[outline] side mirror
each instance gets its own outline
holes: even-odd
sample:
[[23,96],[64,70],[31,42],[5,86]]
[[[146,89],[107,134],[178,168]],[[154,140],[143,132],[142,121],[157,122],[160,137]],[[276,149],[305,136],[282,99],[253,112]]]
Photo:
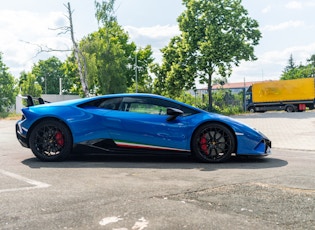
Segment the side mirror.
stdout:
[[174,108],[169,107],[168,109],[167,107],[167,115],[169,115],[169,118],[168,116],[167,121],[171,121],[177,119],[175,118],[185,113],[182,110]]

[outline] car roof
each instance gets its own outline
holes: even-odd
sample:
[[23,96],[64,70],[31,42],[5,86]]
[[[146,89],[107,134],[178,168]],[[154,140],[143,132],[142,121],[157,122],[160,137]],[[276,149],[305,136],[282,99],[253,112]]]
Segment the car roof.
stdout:
[[40,106],[53,106],[51,105],[58,106],[75,106],[79,105],[95,100],[104,98],[123,97],[147,97],[161,99],[169,101],[188,107],[199,111],[204,111],[202,110],[192,106],[170,98],[155,94],[143,93],[121,93],[119,94],[112,94],[102,95],[85,98],[74,99],[70,100],[55,102],[42,105],[37,105]]

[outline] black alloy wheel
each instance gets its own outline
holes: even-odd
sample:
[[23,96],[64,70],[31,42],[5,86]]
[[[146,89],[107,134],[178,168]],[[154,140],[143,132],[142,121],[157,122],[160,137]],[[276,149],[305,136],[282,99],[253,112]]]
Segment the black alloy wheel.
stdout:
[[192,150],[195,155],[197,159],[203,162],[223,162],[228,160],[235,149],[236,142],[233,133],[225,125],[218,123],[208,123],[199,127],[195,132],[192,141]]
[[72,136],[68,128],[62,123],[56,120],[45,120],[37,124],[35,128],[31,132],[29,140],[31,149],[35,156],[39,159],[43,161],[60,161],[65,159],[70,153],[72,149]]

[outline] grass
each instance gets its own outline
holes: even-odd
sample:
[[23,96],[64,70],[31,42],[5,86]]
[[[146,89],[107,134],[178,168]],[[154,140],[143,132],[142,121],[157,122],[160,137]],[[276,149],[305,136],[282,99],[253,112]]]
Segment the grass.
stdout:
[[12,113],[8,112],[0,112],[0,119],[11,120],[17,120],[21,118],[21,114]]

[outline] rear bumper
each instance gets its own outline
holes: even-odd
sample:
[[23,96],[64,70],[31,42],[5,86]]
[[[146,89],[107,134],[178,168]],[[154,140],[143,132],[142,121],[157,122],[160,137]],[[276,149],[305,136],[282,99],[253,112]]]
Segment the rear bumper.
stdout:
[[16,136],[18,140],[23,147],[29,148],[29,145],[27,139],[23,134],[22,136],[22,131],[18,123],[16,125]]

